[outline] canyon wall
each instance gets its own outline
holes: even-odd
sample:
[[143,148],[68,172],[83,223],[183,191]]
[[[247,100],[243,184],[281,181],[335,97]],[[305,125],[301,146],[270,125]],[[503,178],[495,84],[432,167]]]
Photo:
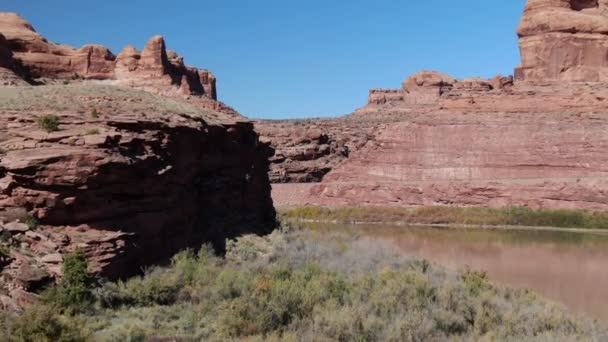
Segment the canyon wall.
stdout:
[[459,80],[438,71],[423,71],[405,78],[400,89],[371,89],[366,106],[343,118],[335,119],[335,126],[344,127],[347,122],[358,122],[360,126],[371,125],[366,142],[332,167],[319,183],[273,184],[273,198],[278,206],[317,205],[468,205],[500,207],[510,205],[524,205],[537,208],[570,208],[608,210],[608,160],[605,152],[608,146],[608,116],[606,112],[608,97],[608,81],[605,77],[608,63],[608,1],[529,0],[518,29],[522,61],[515,71],[515,77],[499,75],[491,79],[470,78]]
[[37,300],[39,292],[62,277],[61,266],[65,255],[81,249],[85,252],[92,273],[101,277],[121,278],[140,273],[149,265],[165,263],[177,252],[186,248],[197,249],[206,242],[222,252],[226,240],[247,233],[268,234],[276,225],[269,179],[269,158],[275,153],[269,144],[261,141],[252,123],[216,100],[215,77],[208,71],[186,66],[177,54],[167,50],[162,36],[153,37],[141,52],[129,46],[116,56],[102,46],[90,45],[77,49],[52,43],[37,33],[30,24],[15,14],[0,12],[0,156],[0,309],[18,311]]

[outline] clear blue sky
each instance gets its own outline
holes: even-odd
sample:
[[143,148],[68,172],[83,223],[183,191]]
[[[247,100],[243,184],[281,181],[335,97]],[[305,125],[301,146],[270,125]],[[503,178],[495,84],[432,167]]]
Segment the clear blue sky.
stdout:
[[18,12],[31,22],[36,29],[52,41],[78,46],[88,43],[97,43],[109,46],[116,55],[128,43],[141,49],[150,36],[164,34],[169,48],[184,56],[187,64],[209,69],[217,75],[220,99],[249,117],[280,118],[345,115],[365,104],[369,88],[398,88],[405,76],[424,69],[440,70],[459,78],[472,76],[491,77],[498,73],[509,74],[520,61],[515,30],[526,0],[427,0],[421,1],[399,0],[178,0],[115,0],[93,1],[71,0],[1,0],[0,10]]

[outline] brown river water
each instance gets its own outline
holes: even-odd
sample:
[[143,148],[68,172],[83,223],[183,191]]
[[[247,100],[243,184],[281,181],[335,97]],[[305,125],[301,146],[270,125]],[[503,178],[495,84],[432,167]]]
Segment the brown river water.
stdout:
[[600,232],[596,233],[588,233],[542,230],[437,228],[377,225],[363,225],[351,226],[315,223],[315,229],[354,230],[369,238],[391,242],[399,252],[409,256],[424,258],[455,271],[461,270],[468,266],[475,270],[485,270],[493,282],[519,288],[529,288],[552,301],[564,304],[569,309],[580,316],[599,320],[608,324],[608,234]]

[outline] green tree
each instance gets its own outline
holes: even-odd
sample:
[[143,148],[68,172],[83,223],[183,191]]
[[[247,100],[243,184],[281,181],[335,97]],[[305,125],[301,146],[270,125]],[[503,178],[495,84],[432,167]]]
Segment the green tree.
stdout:
[[44,299],[47,303],[58,306],[59,308],[68,313],[74,313],[83,312],[87,310],[93,302],[92,289],[93,282],[91,277],[88,272],[88,265],[86,257],[83,251],[78,251],[65,257],[63,265],[63,278],[59,284],[51,289],[45,294]]

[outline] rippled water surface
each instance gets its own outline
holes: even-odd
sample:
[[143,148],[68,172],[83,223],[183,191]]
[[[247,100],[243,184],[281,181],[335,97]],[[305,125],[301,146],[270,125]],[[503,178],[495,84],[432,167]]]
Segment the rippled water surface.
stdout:
[[354,230],[367,237],[390,242],[402,254],[425,258],[454,270],[460,270],[467,266],[477,270],[485,270],[493,281],[515,287],[530,288],[551,300],[562,303],[575,312],[608,323],[608,236],[606,232],[590,233],[580,233],[556,231],[465,229],[441,229],[437,228],[369,225],[351,226],[331,224],[311,224],[311,228],[334,230]]

